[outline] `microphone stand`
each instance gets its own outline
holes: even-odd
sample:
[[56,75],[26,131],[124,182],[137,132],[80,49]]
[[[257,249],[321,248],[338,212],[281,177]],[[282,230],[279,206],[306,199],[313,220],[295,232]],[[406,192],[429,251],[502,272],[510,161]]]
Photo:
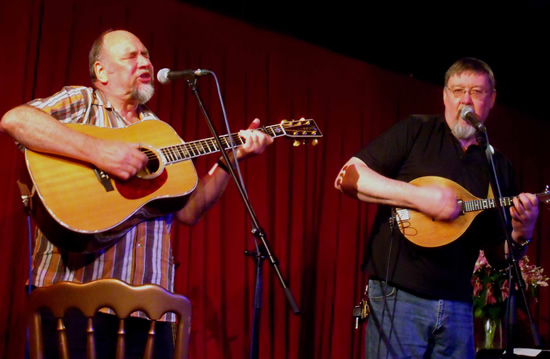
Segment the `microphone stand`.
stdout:
[[509,230],[511,226],[508,213],[502,205],[501,201],[502,195],[494,162],[492,148],[489,143],[488,135],[485,126],[480,126],[476,128],[476,138],[479,144],[485,152],[490,175],[490,182],[494,193],[495,207],[499,214],[500,221],[508,248],[508,253],[506,257],[508,262],[509,294],[507,299],[506,316],[506,349],[504,358],[514,358],[513,330],[516,323],[516,282],[522,297],[531,327],[531,331],[536,348],[541,348],[540,338],[531,316],[525,292],[526,287],[516,258],[514,252],[514,245]]
[[235,183],[247,210],[252,221],[252,228],[251,232],[255,239],[257,250],[253,252],[245,251],[245,255],[254,257],[256,266],[256,276],[254,298],[254,307],[250,355],[250,359],[254,359],[258,358],[259,352],[259,329],[261,310],[262,288],[263,290],[262,275],[262,267],[263,261],[267,258],[274,269],[283,289],[288,302],[294,314],[299,314],[300,310],[297,305],[291,291],[287,286],[279,268],[277,259],[272,252],[264,232],[246,195],[242,184],[237,177],[226,152],[208,114],[199,94],[197,83],[197,79],[194,77],[187,80],[188,84],[196,98],[206,120],[208,126],[220,150],[232,178]]

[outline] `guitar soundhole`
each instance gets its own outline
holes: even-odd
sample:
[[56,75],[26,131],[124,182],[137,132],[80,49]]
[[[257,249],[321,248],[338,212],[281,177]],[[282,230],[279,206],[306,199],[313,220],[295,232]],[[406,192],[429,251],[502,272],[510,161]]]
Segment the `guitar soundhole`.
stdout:
[[160,169],[160,161],[156,153],[150,149],[146,148],[141,148],[140,150],[145,154],[146,154],[148,158],[148,162],[146,168],[138,174],[138,177],[144,178],[148,178],[152,175],[156,175],[156,174]]
[[162,187],[166,183],[168,175],[158,156],[157,150],[152,147],[141,147],[140,149],[148,158],[148,163],[145,169],[141,171],[134,177],[126,181],[116,181],[115,184],[120,194],[127,199],[138,199],[146,197],[152,194]]

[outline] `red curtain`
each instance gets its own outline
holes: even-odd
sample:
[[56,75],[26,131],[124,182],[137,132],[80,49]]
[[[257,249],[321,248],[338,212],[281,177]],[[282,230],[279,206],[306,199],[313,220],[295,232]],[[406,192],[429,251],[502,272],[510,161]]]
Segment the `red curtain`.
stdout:
[[[341,166],[353,153],[403,116],[412,113],[436,113],[442,111],[442,88],[398,75],[327,50],[174,1],[128,1],[22,0],[0,3],[0,39],[5,51],[0,59],[3,84],[0,88],[0,113],[36,97],[48,96],[65,85],[88,84],[87,51],[100,32],[110,28],[126,28],[139,36],[150,51],[156,70],[165,67],[172,69],[205,68],[217,73],[233,133],[258,116],[267,125],[286,119],[314,118],[324,135],[318,146],[293,146],[291,140],[279,139],[262,155],[241,164],[249,199],[279,261],[281,272],[302,311],[298,317],[291,312],[278,279],[268,261],[263,262],[263,290],[260,333],[260,358],[361,358],[363,328],[354,331],[351,309],[361,297],[365,279],[359,270],[366,239],[376,208],[342,196],[332,185]],[[234,185],[230,184],[223,198],[195,227],[175,226],[173,241],[177,266],[176,291],[190,298],[193,305],[191,358],[242,358],[249,355],[255,275],[254,261],[242,252],[255,249],[250,221]],[[0,356],[7,358],[23,357],[25,286],[28,258],[26,220],[15,181],[25,166],[11,139],[1,135],[0,144],[3,160],[0,197],[0,233],[2,240],[0,255]],[[488,122],[492,144],[507,154],[517,167],[521,189],[537,193],[550,181],[550,168],[545,162],[550,153],[545,136],[550,132],[549,123],[497,105]],[[150,107],[187,141],[211,137],[191,92],[183,81],[158,88]],[[543,210],[529,254],[533,262],[550,268],[550,259],[541,256],[550,247],[549,214]],[[223,132],[220,105],[212,76],[199,79],[199,91],[219,131]],[[550,339],[550,297],[547,290],[540,290],[540,301],[534,308],[534,317],[544,340]],[[194,161],[199,175],[207,171],[217,158],[214,154]]]

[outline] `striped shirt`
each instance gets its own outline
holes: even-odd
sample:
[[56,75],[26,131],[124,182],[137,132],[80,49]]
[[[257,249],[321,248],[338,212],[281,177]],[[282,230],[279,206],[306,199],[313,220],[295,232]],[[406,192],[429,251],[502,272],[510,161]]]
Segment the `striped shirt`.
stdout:
[[[173,216],[168,215],[139,223],[112,246],[96,252],[83,254],[65,251],[55,246],[37,228],[33,256],[32,285],[39,287],[48,286],[61,281],[69,281],[82,283],[104,278],[116,278],[132,285],[157,284],[173,293],[174,283],[174,263],[171,250],[170,233]],[[130,124],[111,105],[102,92],[88,87],[64,87],[61,91],[48,98],[32,100],[28,104],[49,114],[63,123],[79,123],[112,128],[126,127]],[[141,105],[138,111],[140,120],[160,120],[147,108]],[[171,315],[168,320],[174,320]]]

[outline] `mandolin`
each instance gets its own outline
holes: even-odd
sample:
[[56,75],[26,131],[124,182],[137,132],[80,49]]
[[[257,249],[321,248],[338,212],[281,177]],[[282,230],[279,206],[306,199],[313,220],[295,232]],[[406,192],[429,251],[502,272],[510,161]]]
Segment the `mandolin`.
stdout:
[[[438,247],[451,243],[460,237],[468,228],[478,214],[485,210],[496,208],[496,201],[494,198],[482,199],[478,198],[470,193],[460,185],[452,181],[442,177],[434,176],[427,176],[414,179],[411,183],[419,186],[436,185],[449,188],[455,191],[459,203],[462,209],[461,215],[453,221],[438,221],[422,213],[415,210],[404,208],[394,208],[394,216],[397,226],[403,235],[410,241],[422,247]],[[547,185],[545,191],[536,195],[540,202],[546,204],[550,204],[550,191]],[[513,197],[503,197],[500,201],[501,207],[508,207],[513,205]]]

